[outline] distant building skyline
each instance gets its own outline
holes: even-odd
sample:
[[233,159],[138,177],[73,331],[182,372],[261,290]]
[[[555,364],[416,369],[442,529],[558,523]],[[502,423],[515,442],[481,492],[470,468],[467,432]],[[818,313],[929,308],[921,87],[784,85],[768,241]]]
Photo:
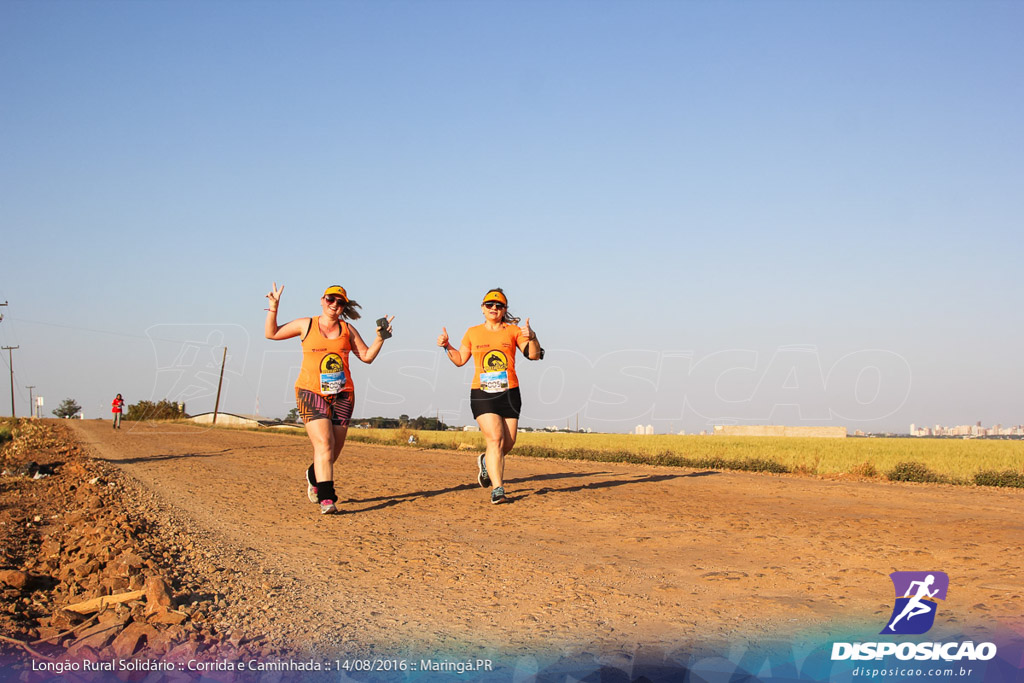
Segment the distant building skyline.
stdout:
[[991,436],[1024,436],[1024,425],[1017,425],[1010,427],[1005,427],[1001,424],[996,424],[990,427],[982,427],[981,421],[977,421],[974,425],[960,425],[949,427],[937,424],[931,427],[927,426],[918,427],[915,423],[911,423],[909,432],[911,436],[972,436],[976,437]]

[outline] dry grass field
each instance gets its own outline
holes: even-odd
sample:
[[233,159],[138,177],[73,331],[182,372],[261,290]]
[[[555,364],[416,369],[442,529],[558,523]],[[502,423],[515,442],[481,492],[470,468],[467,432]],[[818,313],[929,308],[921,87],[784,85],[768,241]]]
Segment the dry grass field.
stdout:
[[[665,456],[676,456],[696,461],[740,463],[756,461],[777,463],[785,471],[817,475],[853,474],[863,476],[882,476],[902,463],[920,463],[933,473],[955,482],[969,483],[981,472],[1011,472],[1024,477],[1024,441],[1011,440],[891,438],[851,438],[847,439],[652,435],[520,432],[514,452],[538,456],[590,459],[596,454],[605,454],[601,459],[667,464]],[[374,429],[352,429],[349,438],[354,441],[395,445],[408,443],[409,436],[414,436],[419,447],[458,449],[483,449],[484,440],[480,432],[441,432]],[[767,469],[754,466],[740,469]]]

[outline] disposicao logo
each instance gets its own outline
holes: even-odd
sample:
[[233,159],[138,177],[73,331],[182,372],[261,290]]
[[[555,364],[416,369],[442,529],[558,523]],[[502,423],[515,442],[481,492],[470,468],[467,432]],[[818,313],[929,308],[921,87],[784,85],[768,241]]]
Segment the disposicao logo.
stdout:
[[938,600],[946,600],[949,583],[948,576],[945,572],[930,571],[926,572],[894,572],[889,575],[895,589],[895,606],[886,627],[879,634],[890,634],[917,635],[926,633],[932,628],[937,611]]
[[[938,601],[946,599],[949,583],[947,573],[935,571],[920,572],[894,572],[890,574],[896,597],[893,611],[880,635],[919,635],[928,632],[934,624]],[[831,660],[879,660],[893,655],[900,660],[986,661],[996,657],[997,649],[993,643],[959,642],[854,642],[833,642]]]

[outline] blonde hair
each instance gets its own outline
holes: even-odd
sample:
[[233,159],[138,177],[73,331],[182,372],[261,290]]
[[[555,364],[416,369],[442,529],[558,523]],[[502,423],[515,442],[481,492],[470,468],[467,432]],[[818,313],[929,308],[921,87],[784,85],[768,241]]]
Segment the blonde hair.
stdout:
[[361,308],[361,306],[354,300],[348,299],[345,304],[343,310],[340,312],[339,317],[351,320],[360,319],[361,315],[356,309]]

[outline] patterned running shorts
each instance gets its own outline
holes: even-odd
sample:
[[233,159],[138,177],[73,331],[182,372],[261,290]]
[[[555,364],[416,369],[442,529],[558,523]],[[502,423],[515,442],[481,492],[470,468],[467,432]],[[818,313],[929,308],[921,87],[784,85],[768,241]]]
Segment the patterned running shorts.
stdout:
[[334,395],[324,396],[312,391],[296,388],[296,396],[297,408],[304,424],[319,419],[331,419],[333,425],[348,427],[354,408],[354,394],[350,392],[344,392]]

